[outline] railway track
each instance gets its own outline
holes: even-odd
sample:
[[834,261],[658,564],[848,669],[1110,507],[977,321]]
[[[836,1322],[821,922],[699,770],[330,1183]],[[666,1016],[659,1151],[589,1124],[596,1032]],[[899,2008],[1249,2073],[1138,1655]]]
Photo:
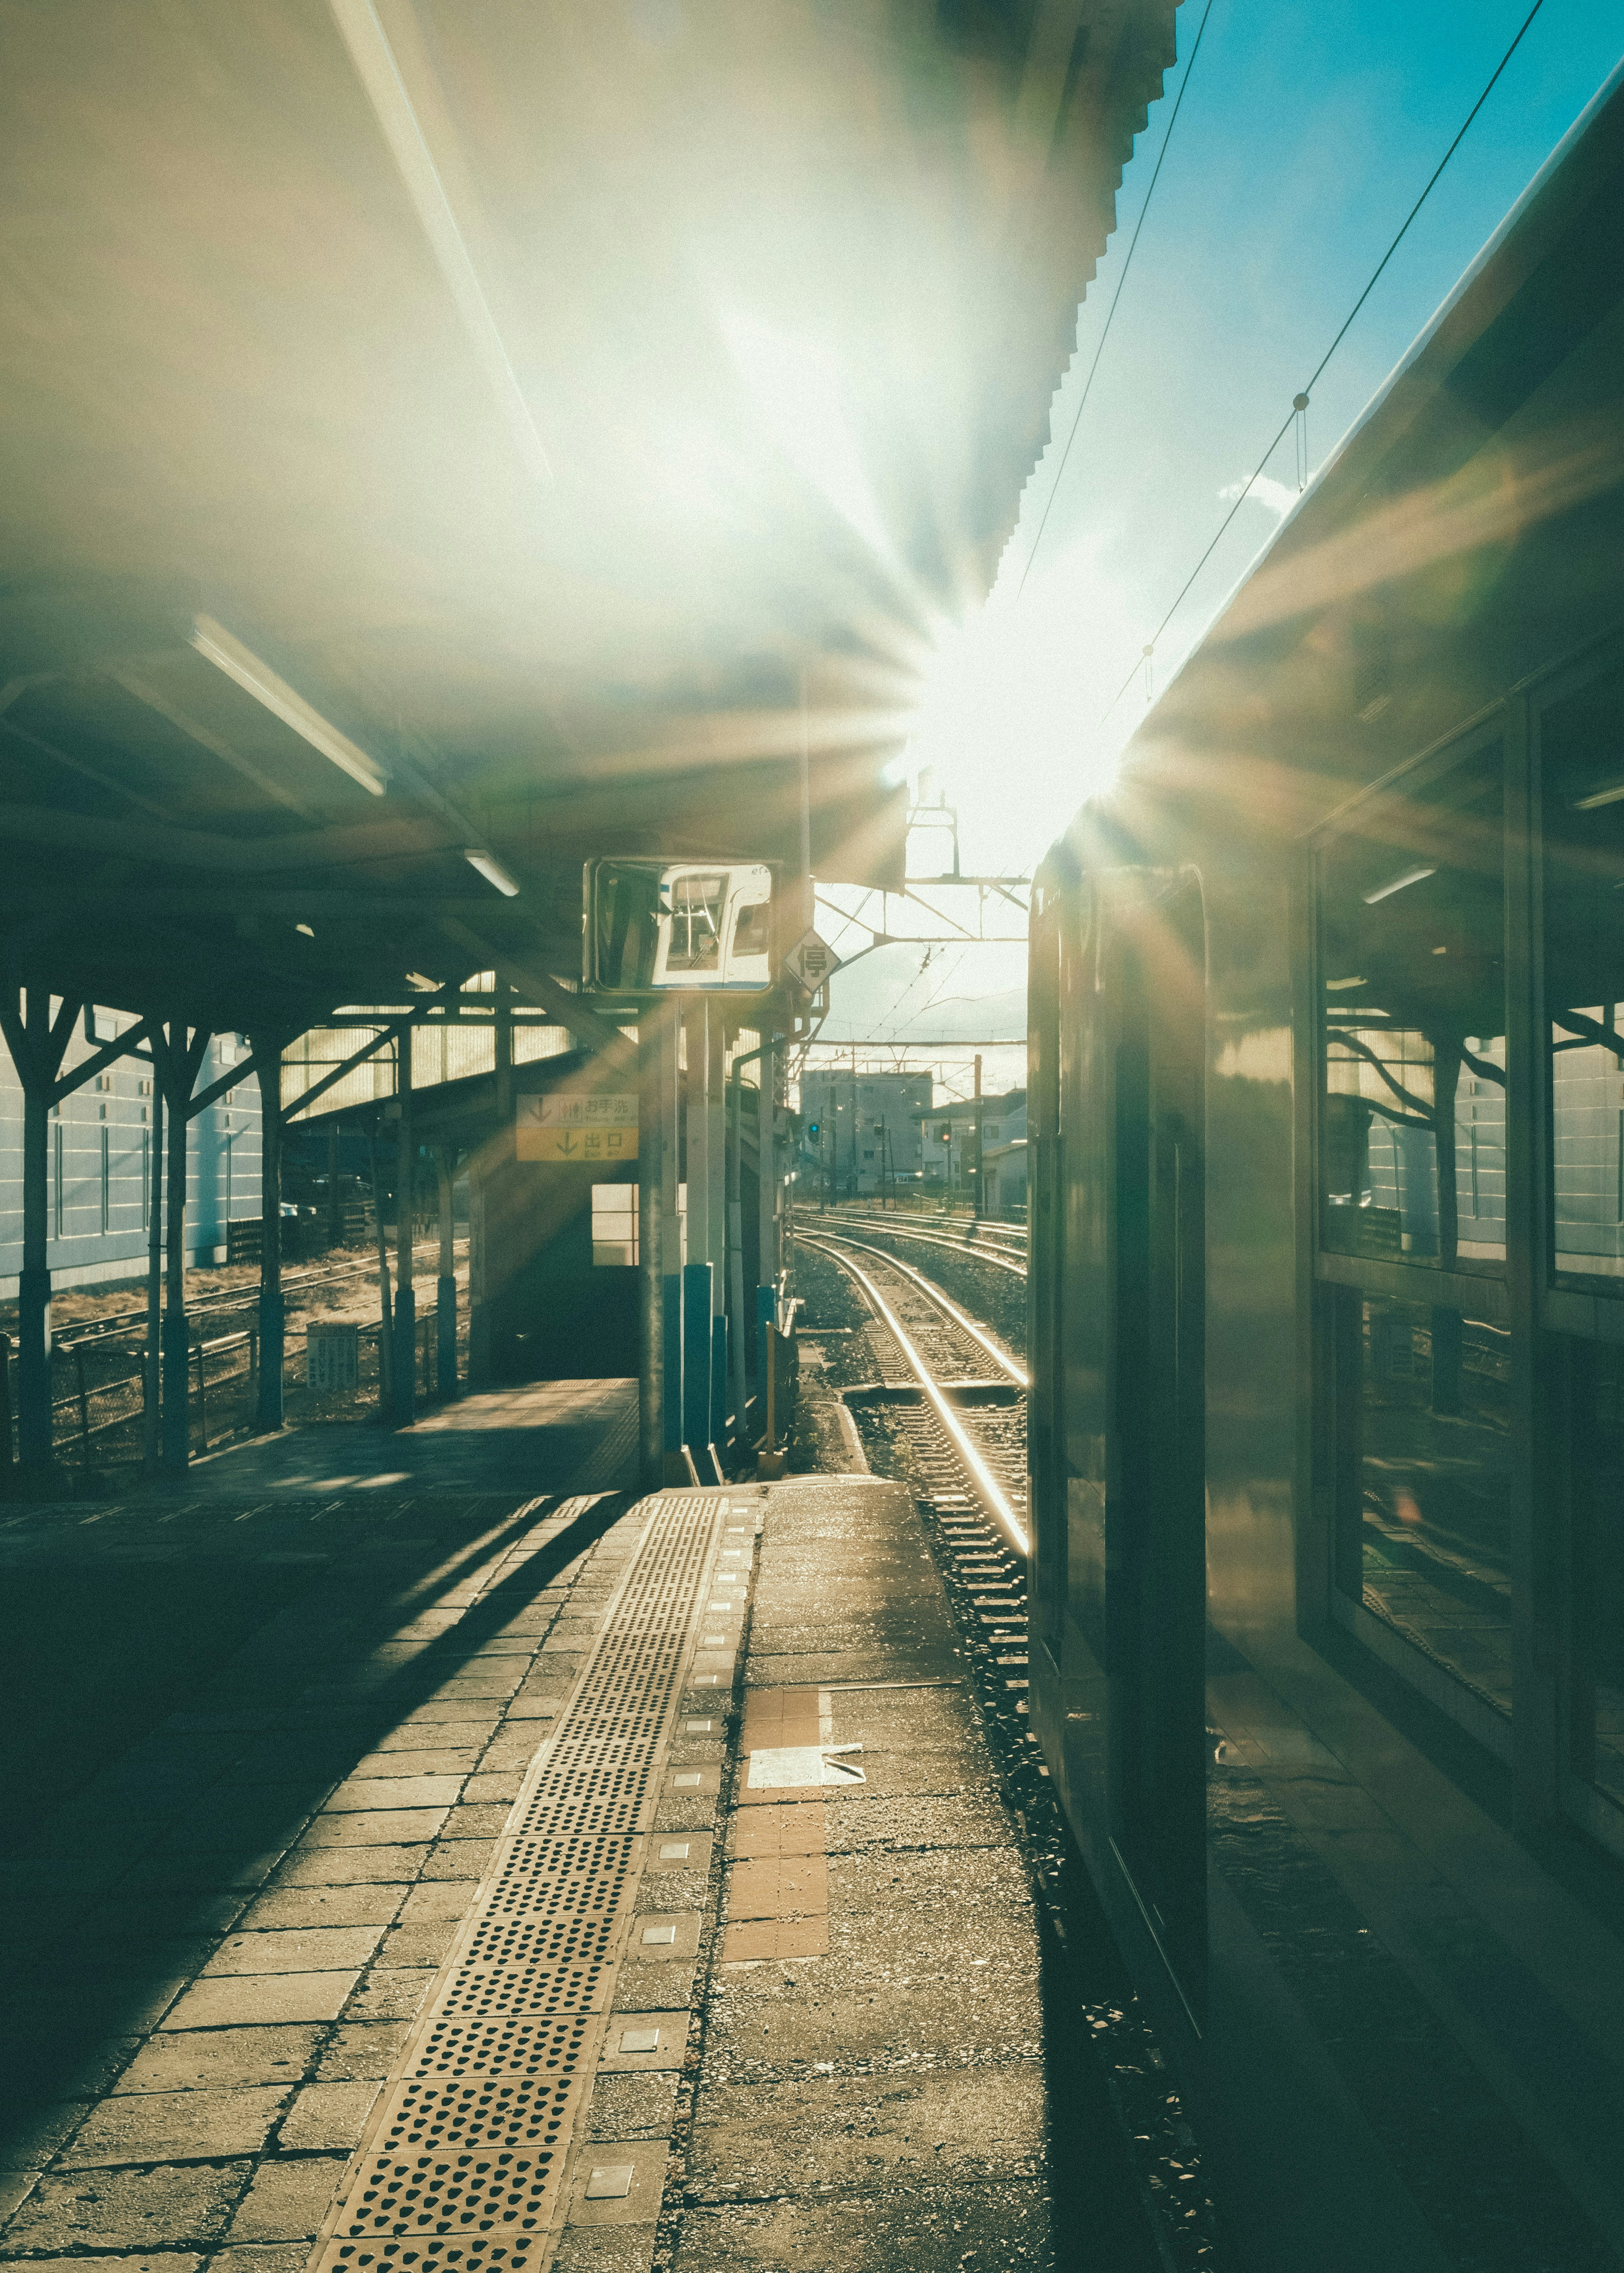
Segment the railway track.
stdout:
[[[865,1230],[882,1231],[890,1235],[988,1263],[1022,1279],[1027,1276],[1026,1238],[1023,1229],[1009,1239],[1000,1234],[996,1240],[919,1228],[902,1224],[894,1217],[850,1215],[840,1219],[842,1223],[860,1225]],[[817,1234],[802,1232],[797,1235],[805,1238]],[[840,1231],[832,1231],[829,1236],[841,1236]]]
[[839,1234],[800,1231],[798,1240],[816,1249],[849,1277],[872,1317],[869,1337],[881,1376],[875,1390],[903,1437],[909,1473],[930,1512],[940,1562],[990,1708],[1024,1738],[1028,1680],[1027,1564],[1029,1549],[1025,1463],[1025,1368],[937,1286],[902,1259]]
[[[65,1325],[52,1336],[56,1347],[64,1351],[145,1333],[149,1314],[144,1300],[139,1306]],[[282,1272],[281,1285],[285,1297],[296,1297],[363,1278],[377,1278],[378,1264],[374,1255],[341,1264]],[[259,1294],[256,1283],[200,1294],[187,1294],[187,1317],[255,1309]],[[438,1257],[438,1238],[415,1242],[414,1268],[419,1268],[422,1257]],[[459,1254],[466,1249],[466,1240],[458,1240]],[[389,1257],[393,1266],[394,1251],[392,1242]]]

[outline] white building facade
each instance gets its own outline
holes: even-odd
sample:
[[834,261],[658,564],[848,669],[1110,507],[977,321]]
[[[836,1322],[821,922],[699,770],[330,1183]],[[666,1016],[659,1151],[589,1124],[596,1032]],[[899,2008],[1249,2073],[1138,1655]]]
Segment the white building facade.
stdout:
[[[137,1279],[146,1268],[153,1185],[153,1069],[149,1060],[131,1054],[62,1100],[50,1114],[47,1159],[48,1257],[54,1289]],[[228,1222],[260,1214],[260,1104],[258,1077],[251,1075],[193,1120],[188,1129],[186,1253],[189,1264],[208,1265],[227,1260]],[[8,1053],[0,1048],[0,1299],[17,1297],[22,1256],[23,1091]],[[135,1014],[86,1009],[62,1061],[64,1075],[138,1022]],[[213,1037],[196,1082],[198,1090],[210,1086],[251,1054],[244,1037],[225,1033]]]

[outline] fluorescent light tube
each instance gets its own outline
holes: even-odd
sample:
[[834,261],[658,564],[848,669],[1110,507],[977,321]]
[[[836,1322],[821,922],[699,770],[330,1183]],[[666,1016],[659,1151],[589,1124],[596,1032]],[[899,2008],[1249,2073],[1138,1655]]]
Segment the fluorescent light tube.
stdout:
[[1572,809],[1582,812],[1593,810],[1624,799],[1624,782],[1619,782],[1573,801]]
[[1436,866],[1416,866],[1362,896],[1365,904],[1373,905],[1398,892],[1436,874]]
[[519,893],[520,887],[501,864],[487,851],[465,847],[463,856],[470,866],[505,896],[513,896]]
[[371,758],[328,722],[266,664],[210,617],[195,618],[190,644],[331,761],[374,796],[385,793],[387,775]]

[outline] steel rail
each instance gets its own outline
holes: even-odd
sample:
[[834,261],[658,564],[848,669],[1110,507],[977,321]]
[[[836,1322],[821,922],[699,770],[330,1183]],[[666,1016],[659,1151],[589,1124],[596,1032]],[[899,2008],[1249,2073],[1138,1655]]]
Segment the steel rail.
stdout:
[[1024,1390],[1029,1389],[1029,1375],[986,1330],[979,1326],[948,1297],[944,1290],[902,1259],[844,1234],[820,1232],[818,1236],[832,1242],[839,1242],[882,1259],[888,1266],[906,1278],[947,1317],[956,1327],[974,1340],[1007,1377]]
[[[53,1335],[54,1347],[66,1349],[145,1329],[149,1313],[144,1304],[140,1309],[116,1312],[65,1325]],[[281,1282],[285,1292],[291,1293],[336,1284],[358,1275],[377,1274],[376,1257],[369,1256],[365,1259],[332,1267],[283,1272]],[[186,1308],[189,1317],[209,1311],[252,1307],[258,1301],[258,1285],[246,1283],[243,1287],[220,1289],[188,1297]],[[430,1238],[417,1241],[415,1252],[438,1254],[438,1240]]]
[[[974,1246],[962,1240],[934,1233],[894,1227],[887,1223],[882,1227],[900,1236],[947,1249],[957,1254],[984,1261],[1024,1279],[1028,1274],[1027,1264],[988,1248]],[[864,1219],[865,1223],[875,1228],[880,1227],[877,1219]],[[797,1237],[810,1234],[797,1232]]]
[[1023,1559],[1030,1556],[1030,1538],[1018,1514],[992,1473],[984,1455],[946,1399],[910,1336],[877,1285],[861,1265],[817,1238],[797,1234],[807,1245],[821,1246],[831,1260],[857,1281],[910,1369],[986,1509]]

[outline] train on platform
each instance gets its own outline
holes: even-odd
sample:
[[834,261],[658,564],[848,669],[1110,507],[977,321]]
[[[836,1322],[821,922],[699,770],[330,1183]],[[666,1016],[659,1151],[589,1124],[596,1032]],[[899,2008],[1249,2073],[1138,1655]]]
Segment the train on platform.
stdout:
[[1241,2262],[1254,2273],[1616,2267],[1624,2228],[1624,84],[1597,100],[1306,495],[1037,874],[1030,943],[1031,1716],[1083,1858],[1176,2074]]

